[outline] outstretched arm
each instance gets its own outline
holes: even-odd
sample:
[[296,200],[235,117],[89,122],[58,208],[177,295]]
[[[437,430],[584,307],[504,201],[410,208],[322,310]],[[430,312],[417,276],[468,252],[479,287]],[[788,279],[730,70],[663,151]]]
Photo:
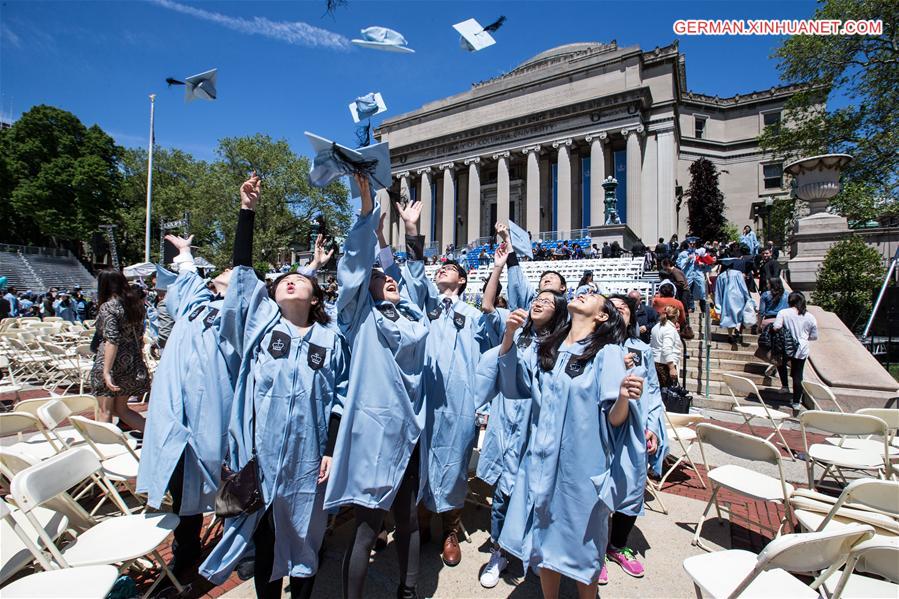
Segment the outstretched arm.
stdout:
[[492,313],[495,309],[495,302],[499,285],[499,280],[508,258],[510,251],[508,244],[504,242],[495,250],[494,257],[494,266],[488,281],[483,295],[482,306],[482,312],[487,313]]
[[252,266],[252,259],[253,231],[255,216],[255,207],[260,195],[261,179],[254,173],[250,178],[242,184],[240,190],[241,208],[239,213],[232,258],[233,266]]

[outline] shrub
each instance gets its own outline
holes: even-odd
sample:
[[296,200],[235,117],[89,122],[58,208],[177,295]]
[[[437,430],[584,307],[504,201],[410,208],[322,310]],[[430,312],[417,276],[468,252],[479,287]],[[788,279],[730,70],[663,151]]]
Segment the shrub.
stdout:
[[884,273],[882,257],[878,250],[868,246],[860,237],[850,236],[849,238],[838,242],[828,251],[818,273],[817,284],[811,301],[826,310],[834,312],[852,331],[859,328],[870,314],[873,293],[882,285]]

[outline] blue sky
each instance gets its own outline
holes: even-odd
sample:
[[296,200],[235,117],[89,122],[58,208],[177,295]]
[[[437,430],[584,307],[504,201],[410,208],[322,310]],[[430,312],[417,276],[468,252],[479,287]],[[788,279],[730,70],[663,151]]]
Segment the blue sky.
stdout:
[[[163,0],[41,2],[0,1],[0,114],[15,118],[35,104],[50,104],[73,112],[86,124],[97,123],[125,146],[147,145],[149,93],[157,92],[156,125],[157,144],[184,149],[203,159],[212,159],[218,138],[261,133],[288,140],[297,153],[310,153],[302,132],[307,129],[349,144],[354,142],[354,126],[346,104],[367,91],[382,91],[389,110],[374,122],[415,109],[424,103],[469,89],[471,83],[502,74],[544,50],[567,43],[617,40],[620,46],[636,44],[647,50],[677,40],[686,56],[688,88],[693,91],[726,96],[779,84],[775,63],[769,57],[781,37],[737,37],[675,36],[672,22],[682,18],[810,18],[816,3],[803,0],[768,2],[511,1],[505,2],[417,1],[393,2],[351,0],[332,17],[325,14],[325,0],[302,2],[179,2]],[[496,35],[498,44],[475,54],[461,50],[452,24],[473,17],[487,24],[503,14],[509,19]],[[401,31],[417,53],[407,55],[365,50],[346,43],[368,25],[382,25]],[[166,89],[165,77],[185,77],[215,67],[219,68],[218,101],[184,103],[183,88]]]

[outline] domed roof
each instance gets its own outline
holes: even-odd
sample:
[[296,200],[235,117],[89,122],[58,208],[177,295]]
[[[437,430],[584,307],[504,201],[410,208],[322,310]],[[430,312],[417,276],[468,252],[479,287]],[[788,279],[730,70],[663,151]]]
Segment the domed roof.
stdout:
[[519,67],[523,67],[550,57],[559,56],[567,54],[572,54],[598,47],[606,47],[606,45],[596,42],[581,42],[562,45],[545,51],[522,63]]

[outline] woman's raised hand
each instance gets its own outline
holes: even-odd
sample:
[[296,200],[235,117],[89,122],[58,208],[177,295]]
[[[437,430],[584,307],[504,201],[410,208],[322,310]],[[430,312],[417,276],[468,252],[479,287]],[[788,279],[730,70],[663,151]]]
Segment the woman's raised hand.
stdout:
[[494,253],[494,267],[501,269],[505,266],[510,253],[510,249],[507,243],[504,242],[497,247]]
[[325,240],[323,234],[317,234],[314,250],[313,259],[309,266],[314,269],[317,269],[328,262],[332,258],[334,251],[333,247],[329,252],[325,247]]
[[517,309],[509,314],[506,324],[506,334],[514,333],[515,331],[523,326],[528,317],[528,312],[522,309]]
[[496,233],[500,238],[504,242],[508,242],[510,237],[508,227],[505,223],[495,223],[495,229]]
[[254,171],[250,178],[241,185],[240,189],[241,207],[243,209],[254,210],[260,195],[261,179]]
[[641,397],[643,389],[643,378],[632,374],[626,375],[622,381],[619,394],[619,399],[638,399]]
[[422,202],[410,202],[404,207],[398,202],[395,204],[398,212],[404,223],[407,235],[417,235],[418,228],[417,224],[422,210]]
[[189,251],[191,246],[192,241],[194,236],[192,234],[186,238],[168,234],[164,239],[172,244],[176,248],[181,252]]

